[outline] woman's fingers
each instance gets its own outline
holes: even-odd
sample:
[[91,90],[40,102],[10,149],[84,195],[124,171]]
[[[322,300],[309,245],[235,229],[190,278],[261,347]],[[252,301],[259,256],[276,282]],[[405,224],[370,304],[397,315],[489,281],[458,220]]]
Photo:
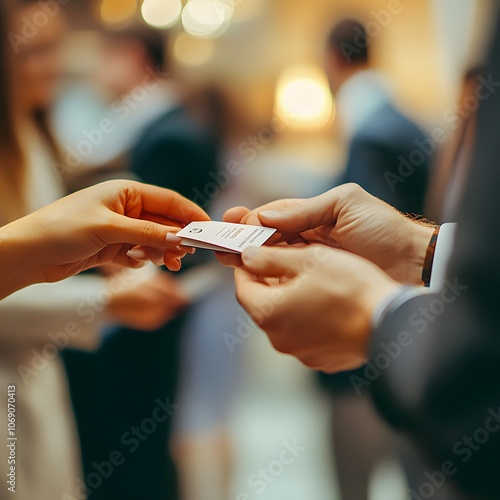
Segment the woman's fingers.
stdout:
[[132,204],[139,199],[142,209],[141,213],[173,220],[186,224],[195,221],[207,221],[211,219],[202,208],[197,205],[176,192],[155,186],[134,182],[130,182],[130,186],[126,188],[129,191],[125,194],[131,200]]
[[137,246],[131,249],[127,252],[127,256],[138,261],[150,261],[159,266],[166,265],[167,262],[177,262],[176,259],[181,259],[186,255],[195,253],[196,249],[184,247],[176,247],[172,249],[165,250],[149,247]]

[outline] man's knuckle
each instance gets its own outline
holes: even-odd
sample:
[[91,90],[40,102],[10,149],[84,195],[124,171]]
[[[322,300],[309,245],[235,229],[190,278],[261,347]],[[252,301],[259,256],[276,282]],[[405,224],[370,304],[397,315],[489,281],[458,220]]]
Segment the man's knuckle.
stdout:
[[362,193],[364,192],[364,191],[359,184],[355,183],[348,183],[343,186],[344,191],[347,196],[358,196]]

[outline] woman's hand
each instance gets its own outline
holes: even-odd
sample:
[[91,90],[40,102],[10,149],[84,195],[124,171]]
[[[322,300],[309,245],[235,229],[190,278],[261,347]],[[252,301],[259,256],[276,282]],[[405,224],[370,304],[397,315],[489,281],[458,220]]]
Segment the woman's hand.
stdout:
[[132,267],[139,267],[143,262],[126,254],[132,249],[143,251],[146,255],[153,249],[163,255],[163,261],[170,270],[178,270],[187,251],[179,246],[181,240],[174,235],[188,222],[210,220],[207,214],[195,204],[172,191],[131,181],[120,180],[106,182],[73,194],[0,229],[0,264],[4,278],[0,291],[0,297],[33,283],[59,281],[87,269],[109,263]]

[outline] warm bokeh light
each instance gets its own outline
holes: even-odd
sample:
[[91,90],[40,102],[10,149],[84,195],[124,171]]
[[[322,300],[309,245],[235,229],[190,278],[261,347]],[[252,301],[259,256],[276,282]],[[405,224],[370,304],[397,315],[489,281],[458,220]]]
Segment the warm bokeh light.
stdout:
[[180,17],[182,9],[182,4],[180,0],[144,0],[141,10],[142,16],[145,22],[151,26],[158,28],[167,28],[176,24]]
[[134,16],[137,11],[137,0],[102,0],[100,7],[100,14],[102,21],[108,24],[121,24],[127,22]]
[[264,10],[265,0],[242,0],[238,2],[237,1],[233,19],[234,22],[246,22],[251,21],[257,18]]
[[234,10],[234,4],[232,0],[189,0],[182,12],[182,22],[185,30],[192,35],[200,37],[217,37],[224,33],[227,29],[230,23]]
[[184,66],[193,67],[201,66],[208,63],[212,59],[214,52],[214,40],[209,38],[203,38],[195,37],[186,33],[182,33],[175,39],[173,50],[174,56],[177,61]]
[[277,87],[276,101],[277,111],[289,120],[290,126],[298,128],[319,129],[325,127],[331,121],[334,105],[326,77],[319,69],[307,67],[298,67],[287,70],[280,78]]

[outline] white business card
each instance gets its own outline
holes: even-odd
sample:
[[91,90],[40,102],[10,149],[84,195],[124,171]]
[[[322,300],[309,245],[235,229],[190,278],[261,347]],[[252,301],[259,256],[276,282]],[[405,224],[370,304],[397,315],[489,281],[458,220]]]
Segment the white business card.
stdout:
[[201,222],[192,222],[176,235],[182,238],[181,245],[192,247],[231,253],[242,253],[247,247],[254,246],[262,246],[276,231],[276,229],[266,227],[211,221],[205,221]]

